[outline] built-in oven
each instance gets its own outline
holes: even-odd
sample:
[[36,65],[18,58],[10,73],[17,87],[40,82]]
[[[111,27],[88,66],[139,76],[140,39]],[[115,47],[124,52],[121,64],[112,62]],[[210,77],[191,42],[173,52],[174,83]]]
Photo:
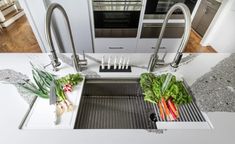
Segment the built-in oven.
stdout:
[[93,14],[94,19],[95,37],[136,37],[137,35],[141,9],[142,7],[142,0],[92,0]]
[[[191,13],[192,13],[193,10],[197,2],[197,0],[147,0],[146,4],[145,13],[144,19],[164,19],[165,15],[172,6],[177,3],[183,3],[187,5]],[[180,10],[176,10],[173,14],[171,18],[174,19],[179,19],[183,18],[182,12]]]
[[[162,23],[145,23],[144,25],[143,23],[142,30],[140,38],[158,38],[160,34],[162,26]],[[165,31],[163,37],[164,38],[181,38],[184,32],[184,23],[168,23],[165,29]]]

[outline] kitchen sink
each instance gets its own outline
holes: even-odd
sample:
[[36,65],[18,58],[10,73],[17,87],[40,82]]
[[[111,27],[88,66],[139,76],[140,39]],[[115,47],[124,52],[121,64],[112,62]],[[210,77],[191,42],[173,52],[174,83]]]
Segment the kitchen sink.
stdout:
[[144,101],[144,97],[143,93],[139,84],[139,79],[89,79],[85,82],[78,111],[76,123],[74,128],[77,129],[182,129],[210,129],[211,126],[204,114],[200,111],[195,102],[179,106],[178,108],[180,116],[176,121],[165,121],[160,119],[158,107],[148,102]]
[[77,121],[74,129],[157,129],[156,125],[149,117],[154,111],[154,106],[151,104],[144,101],[144,97],[137,79],[127,79],[123,80],[119,79],[112,79],[100,80],[97,79],[93,80],[87,80],[85,83],[78,112]]

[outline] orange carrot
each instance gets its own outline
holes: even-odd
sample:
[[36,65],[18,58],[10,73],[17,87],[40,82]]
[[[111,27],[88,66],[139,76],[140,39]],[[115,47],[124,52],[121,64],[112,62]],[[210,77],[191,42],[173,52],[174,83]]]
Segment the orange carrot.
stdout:
[[170,115],[170,113],[165,100],[164,97],[162,97],[161,102],[166,115],[167,120],[171,120]]
[[171,109],[173,113],[174,111],[174,113],[178,119],[179,115],[178,110],[175,105],[170,98],[167,102],[167,103],[169,107],[169,109]]
[[158,105],[161,119],[164,120],[165,120],[165,116],[164,113],[161,102],[159,102]]
[[167,106],[170,112],[170,116],[171,120],[176,120],[177,118],[177,117],[170,106],[167,100]]

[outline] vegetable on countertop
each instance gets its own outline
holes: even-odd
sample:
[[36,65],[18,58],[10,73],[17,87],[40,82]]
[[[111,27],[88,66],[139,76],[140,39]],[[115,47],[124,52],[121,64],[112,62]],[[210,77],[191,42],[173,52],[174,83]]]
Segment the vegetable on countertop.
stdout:
[[163,92],[163,86],[165,81],[166,81],[167,76],[168,75],[164,74],[157,76],[151,73],[142,73],[140,77],[140,84],[143,91],[144,96],[144,100],[158,105],[160,116],[162,120],[176,120],[179,116],[177,105],[185,104],[191,102],[193,98],[189,95],[185,89],[182,81],[177,81],[175,76],[173,75],[170,80],[167,86],[165,87]]
[[[71,92],[73,87],[83,80],[83,79],[79,73],[75,74],[70,74],[60,78],[58,78],[54,75],[42,69],[36,68],[32,63],[32,73],[35,84],[29,81],[25,81],[25,83],[23,84],[19,84],[21,87],[38,96],[42,98],[49,99],[50,97],[50,90],[54,90],[56,97],[55,103],[56,107],[56,111],[55,111],[57,116],[61,116],[64,112],[68,112],[73,110],[73,105],[68,99],[66,95],[66,92]],[[53,86],[51,87],[52,84],[54,84],[54,88]]]

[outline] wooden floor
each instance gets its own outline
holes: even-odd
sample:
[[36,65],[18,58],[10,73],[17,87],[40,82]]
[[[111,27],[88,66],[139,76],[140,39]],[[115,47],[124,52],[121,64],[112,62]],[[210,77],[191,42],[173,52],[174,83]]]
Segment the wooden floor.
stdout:
[[208,46],[205,47],[200,45],[201,37],[193,30],[192,29],[188,43],[184,51],[184,52],[189,53],[214,53],[216,52],[212,47]]
[[[10,26],[7,28],[5,28],[2,34],[0,32],[0,52],[6,52],[25,53],[23,52],[34,53],[41,52],[40,48],[25,15],[18,20]],[[200,45],[201,37],[198,35],[192,30],[188,44],[184,52],[189,53],[212,53],[217,52],[211,47],[204,47]]]
[[24,52],[32,53],[36,53],[41,52],[41,50],[34,35],[30,26],[25,15],[8,27],[3,29],[3,33],[0,33],[0,52],[4,52],[9,53],[7,52],[18,53],[26,53]]

